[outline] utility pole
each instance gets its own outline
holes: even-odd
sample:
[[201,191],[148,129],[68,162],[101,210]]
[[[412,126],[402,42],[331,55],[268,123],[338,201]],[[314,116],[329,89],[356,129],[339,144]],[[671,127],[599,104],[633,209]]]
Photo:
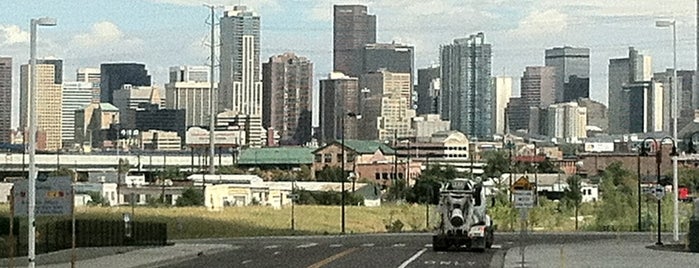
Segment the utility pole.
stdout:
[[[215,10],[216,6],[212,5],[204,5],[209,8],[211,13],[210,30],[210,76],[209,107],[209,111],[210,115],[209,120],[209,174],[213,175],[215,172],[214,160],[215,154],[215,137],[214,133],[215,123],[215,104],[214,100],[215,96],[214,91],[214,80],[215,58],[215,25],[216,27],[215,18]],[[205,179],[203,179],[203,186],[205,183]]]

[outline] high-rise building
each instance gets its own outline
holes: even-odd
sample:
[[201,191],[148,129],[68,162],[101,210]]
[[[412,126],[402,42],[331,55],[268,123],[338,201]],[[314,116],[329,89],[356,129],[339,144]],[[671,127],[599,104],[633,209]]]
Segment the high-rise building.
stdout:
[[129,84],[133,86],[151,86],[151,77],[145,68],[145,64],[131,63],[106,63],[100,65],[100,101],[104,103],[113,103],[113,97],[114,91],[119,90],[126,84]]
[[483,32],[471,35],[467,38],[455,39],[454,44],[444,45],[440,47],[441,61],[441,84],[442,92],[441,97],[443,104],[440,111],[443,120],[449,120],[451,124],[451,129],[461,131],[470,137],[490,139],[493,133],[493,117],[492,107],[493,96],[491,70],[491,45],[485,43]]
[[87,82],[92,84],[92,103],[100,103],[101,96],[100,95],[101,90],[100,88],[101,76],[101,72],[99,68],[79,68],[76,72],[76,82]]
[[101,80],[100,78],[101,76],[101,70],[98,68],[79,68],[76,72],[76,82],[86,82],[95,83],[99,84]]
[[366,44],[376,43],[376,16],[368,14],[367,7],[362,5],[334,5],[333,30],[333,71],[340,72],[353,77],[358,77],[362,72],[362,64],[361,51]]
[[330,74],[327,79],[320,80],[319,100],[320,104],[319,119],[319,127],[318,140],[322,143],[328,143],[336,140],[340,140],[343,136],[347,139],[357,139],[357,117],[348,117],[348,113],[358,114],[360,108],[358,99],[359,95],[358,77],[350,77],[340,73],[335,72]]
[[[170,68],[170,72],[169,83],[165,85],[166,91],[166,102],[165,107],[168,109],[185,110],[185,126],[189,127],[194,126],[208,126],[210,118],[209,102],[211,85],[208,76],[210,73],[208,67],[204,67],[198,66],[178,66]],[[214,83],[214,90],[216,91],[218,85]]]
[[245,6],[237,6],[225,11],[221,21],[220,31],[221,41],[221,54],[219,94],[218,99],[219,104],[218,111],[226,109],[244,114],[257,115],[262,115],[262,88],[260,68],[260,18],[258,14],[250,10]]
[[548,118],[548,136],[556,138],[557,142],[575,143],[579,143],[586,137],[587,117],[587,108],[578,106],[577,102],[568,102],[549,105],[547,114]]
[[506,119],[508,130],[505,132],[527,131],[529,127],[529,121],[530,107],[524,102],[523,98],[519,97],[511,97],[507,105],[506,115]]
[[61,130],[63,147],[72,146],[75,141],[75,111],[85,107],[89,104],[94,103],[93,87],[94,83],[88,82],[64,82],[62,86],[62,102],[61,106],[62,108],[61,112],[62,122],[62,132]]
[[[678,96],[678,131],[680,130],[694,119],[694,107],[692,103],[693,95],[692,91],[694,75],[694,71],[688,70],[677,70],[677,77],[678,79],[677,84],[680,92]],[[658,84],[663,90],[663,130],[667,133],[672,133],[672,129],[674,122],[672,118],[673,109],[672,104],[672,100],[674,92],[672,81],[673,73],[673,69],[668,69],[664,72],[656,73],[653,76],[653,82]]]
[[556,77],[555,86],[555,102],[565,102],[574,101],[579,98],[589,98],[590,55],[590,48],[579,48],[564,46],[545,50],[545,65],[550,66],[555,68]]
[[[37,149],[42,150],[55,151],[61,149],[62,143],[61,139],[62,123],[61,105],[62,95],[61,87],[62,81],[62,75],[56,73],[62,70],[62,60],[55,60],[37,60],[36,71],[37,78],[36,99],[36,106],[37,120],[36,124],[38,133],[45,133],[39,137],[45,137],[45,140],[37,140]],[[20,72],[21,76],[20,83],[20,96],[21,100],[20,111],[20,127],[25,130],[28,130],[28,108],[30,107],[29,96],[29,86],[31,82],[30,75],[30,64],[21,65]]]
[[263,127],[268,129],[272,128],[280,137],[280,144],[286,144],[303,145],[311,140],[313,73],[313,63],[305,57],[300,57],[292,53],[286,53],[270,57],[268,62],[262,65],[263,73]]
[[437,65],[420,69],[418,69],[418,76],[417,89],[416,89],[418,97],[417,113],[421,115],[426,114],[439,114],[440,109],[439,109],[441,85],[441,81],[440,77],[441,73],[441,68]]
[[607,133],[609,126],[609,121],[607,111],[607,106],[600,102],[585,98],[577,100],[579,106],[587,108],[587,126],[592,127],[596,127],[600,129],[596,130],[603,133]]
[[414,48],[413,46],[392,42],[394,43],[371,43],[366,45],[361,49],[362,65],[362,72],[358,75],[384,70],[394,73],[406,73],[411,74],[411,84],[415,84],[412,75],[414,72]]
[[416,115],[415,110],[411,108],[411,74],[407,73],[396,73],[383,70],[364,74],[359,80],[360,84],[359,87],[363,90],[360,94],[360,108],[359,112],[363,115],[359,125],[361,130],[358,134],[359,138],[365,140],[394,140],[395,136],[400,137],[410,137],[415,136],[411,127],[411,121]]
[[[609,134],[621,134],[637,132],[643,132],[643,114],[639,115],[638,105],[645,105],[642,101],[634,103],[631,97],[631,92],[636,91],[635,97],[643,97],[643,92],[650,90],[652,70],[651,67],[651,57],[640,54],[633,47],[629,47],[629,57],[625,58],[610,59],[609,64],[608,95]],[[639,109],[642,112],[646,109]],[[631,113],[636,114],[631,117]],[[637,126],[632,129],[632,125]]]
[[[219,92],[217,112],[228,110],[241,116],[247,115],[256,118],[262,118],[262,90],[260,56],[260,18],[258,14],[250,10],[245,6],[236,6],[225,11],[221,19],[220,34],[221,43]],[[245,140],[251,144],[261,144],[265,136],[261,124],[249,127],[257,131],[248,133],[256,135],[260,134],[259,138],[251,136]],[[261,123],[261,120],[252,120],[250,124]]]
[[182,82],[210,82],[210,67],[206,66],[186,66],[175,66],[169,68],[169,83]]
[[[264,129],[261,127],[262,123],[262,117],[257,115],[254,116],[243,114],[228,110],[227,110],[217,114],[215,131],[218,133],[220,131],[228,131],[235,135],[236,139],[241,145],[245,145],[251,147],[260,147],[263,145],[263,141],[260,137],[264,136]],[[251,137],[255,140],[250,141]]]
[[11,112],[12,108],[12,57],[0,57],[0,143],[9,143],[11,139],[11,132],[12,126],[11,122],[12,116]]
[[164,101],[161,97],[161,88],[154,86],[134,86],[126,84],[120,89],[113,92],[113,104],[119,109],[120,113],[119,127],[122,129],[135,129],[136,125],[136,111],[144,109],[142,105],[154,104],[160,107],[164,106]]
[[[554,103],[555,101],[555,72],[555,68],[547,66],[527,66],[521,79],[520,86],[520,94],[522,99],[522,103],[530,112],[526,113],[526,119],[528,122],[532,107],[540,108],[541,107],[545,108]],[[538,121],[537,117],[532,120]],[[533,129],[528,132],[532,133]],[[531,121],[528,125],[532,125]]]
[[494,93],[493,110],[494,114],[492,119],[493,124],[492,128],[496,134],[506,134],[505,111],[512,95],[512,77],[506,76],[497,76],[493,78],[493,87],[495,94]]
[[85,146],[103,148],[106,142],[104,141],[113,140],[110,136],[110,130],[113,125],[119,124],[119,117],[120,117],[118,108],[109,103],[92,103],[75,111],[75,116],[74,120],[75,124],[74,137],[74,142]]

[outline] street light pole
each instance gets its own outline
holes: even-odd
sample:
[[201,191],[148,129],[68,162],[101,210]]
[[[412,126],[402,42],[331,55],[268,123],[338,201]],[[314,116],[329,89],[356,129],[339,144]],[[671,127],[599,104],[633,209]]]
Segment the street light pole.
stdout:
[[36,143],[37,123],[38,119],[36,107],[37,103],[37,87],[38,83],[37,79],[36,66],[37,63],[36,56],[37,26],[56,26],[56,18],[43,17],[45,18],[34,19],[30,19],[30,74],[31,80],[29,92],[29,107],[29,159],[28,194],[29,203],[28,206],[28,261],[28,267],[32,268],[35,267],[35,254],[36,226],[35,222],[36,192],[36,185],[37,172],[35,160],[36,150]]
[[642,231],[641,220],[641,197],[642,193],[641,184],[641,170],[640,159],[641,153],[644,149],[640,149],[645,145],[642,142],[639,148],[639,152],[637,155],[637,174],[638,180],[637,199],[637,231],[640,232]]
[[[673,94],[672,103],[673,133],[672,137],[675,142],[678,140],[677,133],[678,125],[678,96],[680,91],[677,85],[677,49],[676,42],[677,44],[676,29],[676,21],[674,20],[660,20],[656,21],[656,26],[661,28],[672,27],[673,37],[673,66],[672,89]],[[679,206],[678,202],[679,197],[678,190],[678,167],[677,156],[672,156],[673,174],[673,239],[675,242],[679,241]]]
[[341,215],[341,234],[345,235],[345,176],[345,116],[344,111],[341,115],[341,126],[342,130],[341,137]]

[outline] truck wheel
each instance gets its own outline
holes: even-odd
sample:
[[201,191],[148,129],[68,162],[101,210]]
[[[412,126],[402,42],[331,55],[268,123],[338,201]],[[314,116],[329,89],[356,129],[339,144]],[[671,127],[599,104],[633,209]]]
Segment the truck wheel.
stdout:
[[448,241],[446,238],[441,236],[436,235],[434,236],[433,237],[433,251],[445,251],[447,250],[449,246]]
[[485,240],[485,247],[488,248],[492,248],[492,246],[494,242],[494,233],[492,229],[490,229],[487,233]]

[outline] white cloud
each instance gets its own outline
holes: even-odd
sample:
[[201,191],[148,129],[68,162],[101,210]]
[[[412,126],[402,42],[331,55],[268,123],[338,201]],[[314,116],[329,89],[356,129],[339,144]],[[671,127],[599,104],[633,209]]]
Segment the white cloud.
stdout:
[[24,43],[29,43],[29,33],[20,29],[20,27],[16,25],[4,25],[0,24],[0,46],[6,46]]
[[518,28],[512,31],[515,34],[522,35],[528,37],[532,37],[532,35],[552,35],[560,33],[566,30],[567,26],[568,15],[553,9],[543,10],[544,11],[535,10],[523,19],[519,21]]
[[206,0],[202,1],[192,0],[151,0],[152,2],[161,3],[165,3],[184,6],[203,6],[204,4],[208,5],[221,6],[226,6],[245,5],[250,7],[254,9],[260,9],[266,7],[279,7],[279,0],[254,0],[250,1],[230,0]]
[[94,24],[89,32],[81,34],[76,35],[73,39],[74,43],[84,47],[92,48],[101,46],[107,44],[116,43],[125,41],[124,33],[119,29],[117,25],[107,21],[102,21]]

